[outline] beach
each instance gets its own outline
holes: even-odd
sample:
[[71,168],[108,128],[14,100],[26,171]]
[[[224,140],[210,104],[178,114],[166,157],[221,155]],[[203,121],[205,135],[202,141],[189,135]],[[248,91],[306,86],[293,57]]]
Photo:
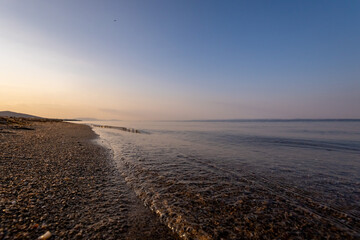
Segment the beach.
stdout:
[[[0,239],[7,239],[53,239],[240,239],[359,239],[358,154],[360,146],[352,132],[360,126],[358,122],[333,122],[321,123],[323,132],[338,128],[319,139],[317,122],[283,122],[277,128],[278,122],[198,123],[149,123],[137,126],[133,123],[115,122],[109,127],[64,122],[60,120],[9,118],[0,118],[0,152],[1,212]],[[304,129],[310,131],[302,135],[292,130]],[[142,131],[131,131],[121,126],[134,127]],[[267,133],[267,138],[256,132]],[[284,128],[288,131],[280,134]]]
[[44,239],[51,235],[51,239],[176,239],[172,232],[156,218],[155,214],[145,207],[126,184],[111,160],[111,151],[96,143],[97,136],[89,126],[58,121],[0,118],[0,164],[1,200],[0,204],[1,212],[0,239],[35,239],[46,234]]
[[312,239],[360,240],[360,52],[360,1],[275,1],[115,1],[8,1],[0,5],[0,175],[0,239],[32,239],[209,240],[293,240]]

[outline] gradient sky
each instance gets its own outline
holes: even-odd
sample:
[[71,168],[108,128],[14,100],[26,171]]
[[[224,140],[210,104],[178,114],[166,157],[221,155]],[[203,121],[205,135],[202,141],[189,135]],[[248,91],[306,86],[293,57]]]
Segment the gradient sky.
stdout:
[[151,120],[255,118],[360,118],[360,1],[276,1],[197,1],[193,0],[163,1],[113,1],[99,0],[95,1],[67,0],[58,1],[44,0],[0,0],[0,110],[9,110],[49,117],[84,117]]

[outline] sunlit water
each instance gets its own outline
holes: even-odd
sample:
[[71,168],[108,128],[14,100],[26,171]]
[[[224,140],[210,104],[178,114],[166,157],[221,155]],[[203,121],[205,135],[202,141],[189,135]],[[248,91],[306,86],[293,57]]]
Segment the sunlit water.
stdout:
[[99,124],[139,129],[142,133],[131,133],[116,129],[93,127],[96,132],[112,148],[119,171],[141,200],[159,216],[164,223],[185,239],[204,239],[275,238],[330,236],[359,237],[360,195],[360,121],[309,121],[189,122],[93,122]]

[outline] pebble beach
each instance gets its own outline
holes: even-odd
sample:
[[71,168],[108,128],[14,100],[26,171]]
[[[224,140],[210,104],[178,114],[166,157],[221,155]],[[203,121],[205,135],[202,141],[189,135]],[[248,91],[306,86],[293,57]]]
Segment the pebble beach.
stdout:
[[1,197],[0,206],[1,212],[0,239],[177,239],[175,235],[157,219],[155,215],[140,202],[119,174],[111,160],[111,151],[96,143],[97,136],[89,126],[52,120],[29,120],[18,118],[8,118],[2,117],[0,121],[0,178],[1,186],[0,191]]

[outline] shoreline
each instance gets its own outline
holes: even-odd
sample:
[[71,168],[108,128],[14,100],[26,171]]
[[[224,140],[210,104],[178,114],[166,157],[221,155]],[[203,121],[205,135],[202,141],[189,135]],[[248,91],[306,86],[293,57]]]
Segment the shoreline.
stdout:
[[2,213],[1,217],[0,234],[0,239],[35,239],[48,232],[52,233],[51,239],[75,238],[86,239],[179,239],[170,229],[161,223],[154,213],[143,205],[121,176],[110,156],[109,150],[97,143],[98,137],[88,125],[56,121],[41,121],[11,118],[15,123],[6,122],[1,117],[0,122],[0,138],[1,196],[0,206]]

